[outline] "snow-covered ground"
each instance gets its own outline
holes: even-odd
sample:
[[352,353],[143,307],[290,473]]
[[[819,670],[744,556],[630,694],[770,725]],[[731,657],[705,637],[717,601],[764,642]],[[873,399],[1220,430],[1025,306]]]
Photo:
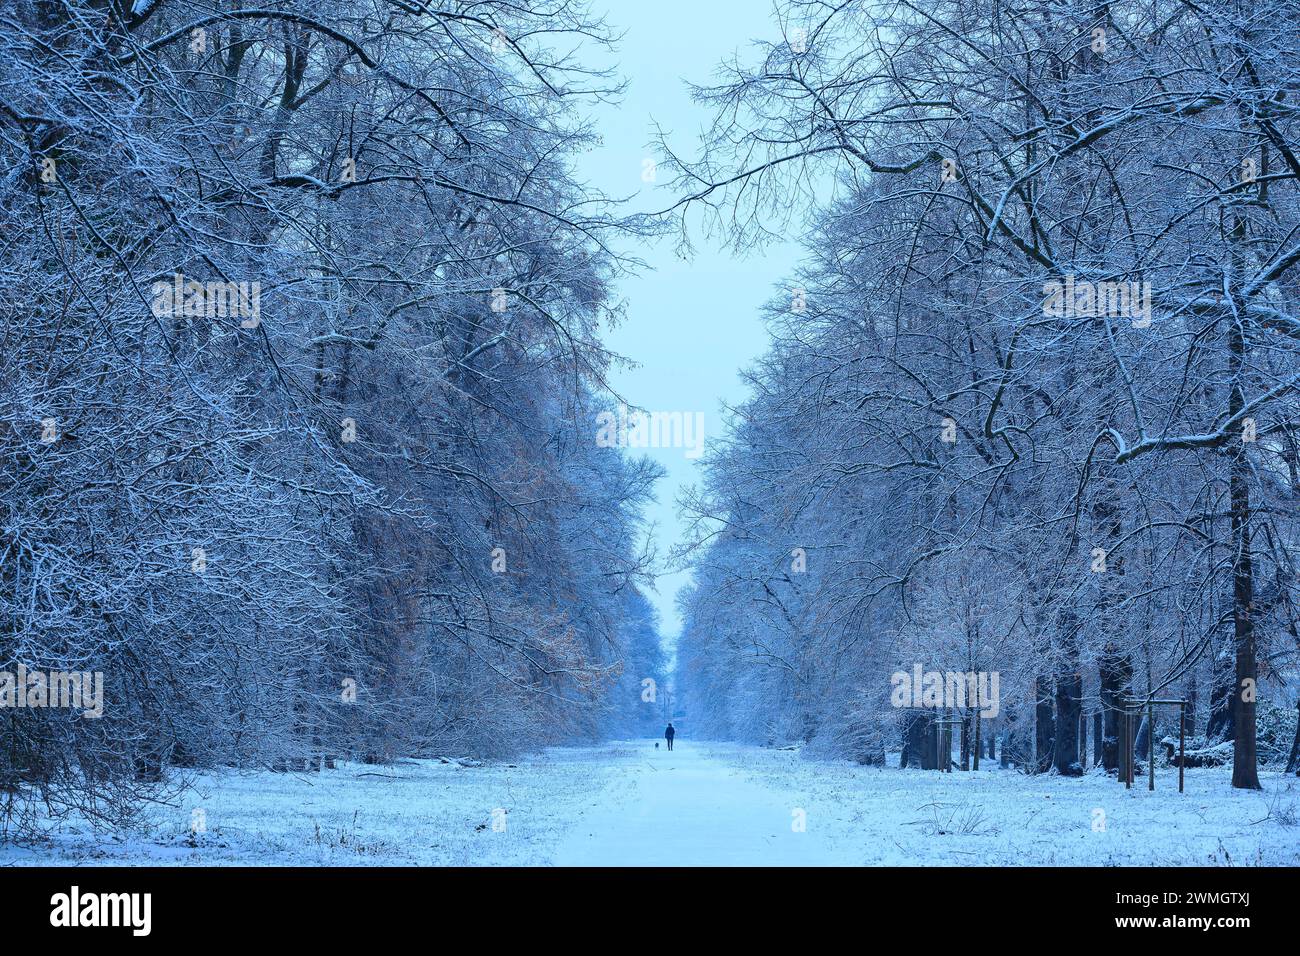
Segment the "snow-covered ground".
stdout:
[[159,808],[147,833],[113,837],[65,824],[36,846],[0,845],[0,864],[182,864],[369,865],[373,864],[758,865],[958,864],[962,865],[1107,864],[1186,865],[1300,865],[1300,781],[1265,771],[1263,794],[1232,791],[1227,768],[1188,771],[1186,794],[1176,792],[1176,771],[1160,770],[1154,794],[1141,783],[1130,791],[1098,773],[1077,781],[994,769],[952,774],[872,768],[731,744],[680,741],[674,753],[639,741],[551,751],[510,764],[471,766],[424,761],[379,768],[352,764],[319,774],[222,774],[199,777],[174,808]]

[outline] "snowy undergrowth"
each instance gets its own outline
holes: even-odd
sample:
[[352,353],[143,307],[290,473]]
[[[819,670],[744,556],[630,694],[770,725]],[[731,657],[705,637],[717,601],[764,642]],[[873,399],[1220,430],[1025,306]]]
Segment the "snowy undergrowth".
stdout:
[[[107,836],[82,825],[61,825],[50,830],[48,841],[26,846],[0,845],[0,864],[215,865],[463,865],[542,864],[560,835],[605,787],[604,771],[624,759],[624,747],[609,745],[596,748],[558,749],[516,761],[470,766],[434,761],[404,761],[390,767],[341,762],[336,770],[310,774],[256,773],[219,773],[199,777],[174,806],[159,808],[151,814],[151,826],[143,833]],[[203,833],[191,829],[196,810],[201,811]]]
[[[1130,792],[1100,773],[1074,780],[995,769],[949,774],[860,767],[847,761],[811,760],[793,752],[682,741],[672,755],[646,741],[557,750],[507,763],[472,766],[411,760],[385,768],[350,763],[320,774],[225,773],[200,776],[175,806],[155,808],[145,832],[111,837],[70,822],[49,827],[48,839],[37,844],[0,846],[0,864],[350,865],[737,864],[1053,865],[1300,865],[1300,781],[1263,772],[1264,793],[1232,791],[1229,768],[1189,770],[1185,795],[1176,790],[1176,773],[1162,768],[1153,794],[1141,782]],[[198,809],[205,831],[190,830]]]
[[1156,791],[1148,791],[1145,776],[1129,790],[1099,771],[1074,779],[1054,775],[1030,776],[984,764],[979,772],[898,771],[896,753],[888,768],[861,767],[850,762],[810,761],[793,752],[746,749],[735,756],[749,778],[769,785],[784,780],[806,811],[808,829],[821,828],[837,842],[852,845],[860,863],[899,865],[1151,865],[1300,865],[1300,779],[1261,770],[1262,793],[1232,790],[1230,767],[1188,769],[1183,794],[1177,791],[1177,770],[1157,767]]

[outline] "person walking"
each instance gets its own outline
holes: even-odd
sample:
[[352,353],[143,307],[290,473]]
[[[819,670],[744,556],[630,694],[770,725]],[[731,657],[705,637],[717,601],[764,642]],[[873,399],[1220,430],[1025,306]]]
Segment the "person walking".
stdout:
[[675,729],[670,721],[664,733],[667,743],[667,749],[671,752],[673,749],[673,743],[675,735]]

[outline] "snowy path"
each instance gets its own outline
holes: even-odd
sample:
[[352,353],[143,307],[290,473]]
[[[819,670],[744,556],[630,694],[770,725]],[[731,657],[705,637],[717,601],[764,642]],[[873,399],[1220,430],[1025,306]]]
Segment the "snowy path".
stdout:
[[1188,770],[1187,794],[1177,793],[1175,773],[1158,771],[1157,791],[1127,790],[1100,772],[1078,779],[1026,775],[985,765],[979,772],[942,774],[870,767],[735,744],[680,740],[672,754],[646,739],[550,750],[514,760],[472,764],[406,759],[383,768],[347,763],[324,773],[215,772],[199,775],[167,805],[155,807],[139,832],[107,835],[76,819],[49,823],[44,841],[0,844],[0,865],[64,864],[245,865],[566,865],[657,866],[740,865],[1300,865],[1300,782],[1272,770],[1261,773],[1264,792],[1232,791],[1228,767]]
[[603,804],[585,815],[559,846],[552,861],[557,865],[638,866],[707,865],[821,865],[852,860],[841,859],[823,835],[796,829],[799,815],[807,814],[796,791],[747,780],[730,757],[734,748],[679,742],[673,752],[649,749],[623,767],[626,778],[614,786]]

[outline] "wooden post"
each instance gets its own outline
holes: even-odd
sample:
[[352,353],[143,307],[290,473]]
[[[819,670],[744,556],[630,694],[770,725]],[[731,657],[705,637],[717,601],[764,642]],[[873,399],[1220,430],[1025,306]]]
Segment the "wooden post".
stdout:
[[1179,793],[1184,792],[1185,745],[1185,715],[1187,704],[1185,700],[1180,705],[1180,727],[1179,750]]

